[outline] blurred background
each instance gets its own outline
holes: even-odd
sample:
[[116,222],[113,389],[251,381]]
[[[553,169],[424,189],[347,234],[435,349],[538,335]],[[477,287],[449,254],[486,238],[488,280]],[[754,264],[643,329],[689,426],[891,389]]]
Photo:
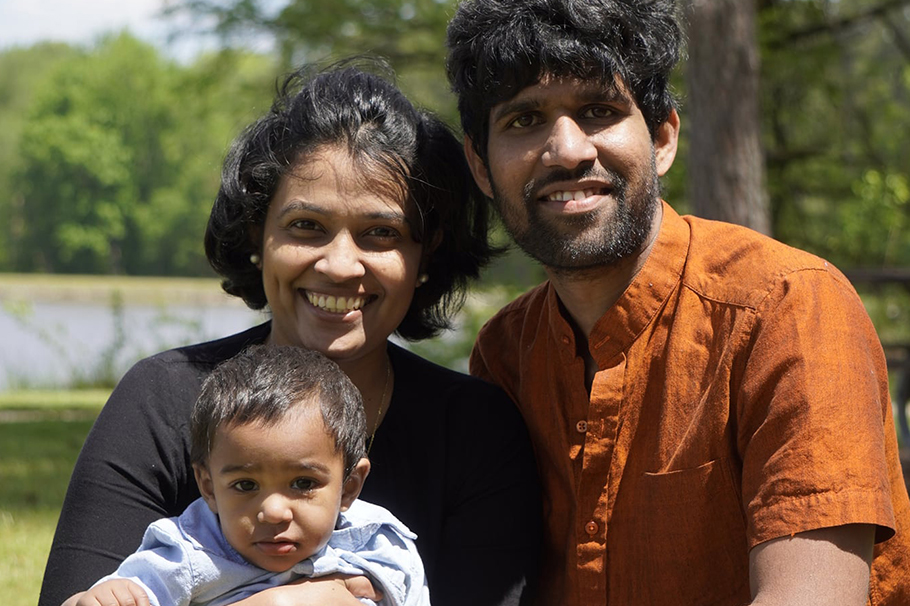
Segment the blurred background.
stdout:
[[[379,54],[390,60],[408,97],[459,129],[455,107],[444,73],[444,35],[456,0],[0,0],[0,486],[0,593],[10,605],[33,604],[71,465],[99,407],[124,370],[139,358],[165,348],[229,334],[265,319],[222,293],[202,253],[202,234],[218,184],[222,156],[233,137],[268,108],[280,75],[303,62],[327,63],[354,54]],[[904,407],[910,393],[910,111],[910,0],[688,0],[679,3],[689,36],[687,55],[674,77],[683,125],[681,153],[663,184],[665,199],[679,211],[741,223],[827,258],[849,275],[863,298],[888,354],[901,439],[910,442]],[[463,370],[476,330],[498,307],[544,277],[540,269],[519,252],[511,252],[490,268],[472,293],[455,330],[431,342],[407,345],[444,364]]]

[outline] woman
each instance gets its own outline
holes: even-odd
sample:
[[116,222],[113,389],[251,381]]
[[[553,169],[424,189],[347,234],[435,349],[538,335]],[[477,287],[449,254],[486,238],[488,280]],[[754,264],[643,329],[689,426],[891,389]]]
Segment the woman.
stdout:
[[[539,534],[539,501],[534,464],[526,432],[514,407],[497,388],[430,363],[387,341],[393,331],[405,339],[421,339],[439,332],[460,303],[465,286],[492,254],[486,240],[487,217],[476,207],[472,181],[457,141],[440,120],[417,110],[385,79],[345,65],[314,75],[299,70],[287,80],[271,110],[236,141],[228,155],[205,237],[206,253],[228,293],[239,296],[253,309],[270,308],[272,321],[226,339],[168,351],[138,363],[121,381],[89,434],[70,483],[45,575],[39,606],[55,606],[109,572],[138,546],[143,529],[153,520],[178,514],[198,496],[189,459],[188,411],[211,367],[254,343],[290,344],[318,350],[336,361],[363,393],[372,469],[361,498],[388,508],[416,532],[434,604],[516,604],[526,577],[532,575]],[[312,584],[272,589],[282,595],[256,595],[241,604],[327,604]]]

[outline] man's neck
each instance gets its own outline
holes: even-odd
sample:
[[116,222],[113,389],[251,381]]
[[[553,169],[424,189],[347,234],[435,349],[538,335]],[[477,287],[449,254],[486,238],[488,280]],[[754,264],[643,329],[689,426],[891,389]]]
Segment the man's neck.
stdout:
[[545,267],[547,274],[557,293],[562,304],[569,315],[577,336],[583,336],[586,340],[597,322],[619,299],[644,265],[658,237],[663,212],[659,209],[652,224],[651,231],[643,247],[639,252],[611,265],[574,271],[558,270]]

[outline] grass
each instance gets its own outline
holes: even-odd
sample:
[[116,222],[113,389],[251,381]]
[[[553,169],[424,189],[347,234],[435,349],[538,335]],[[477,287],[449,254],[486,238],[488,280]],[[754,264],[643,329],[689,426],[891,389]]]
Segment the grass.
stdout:
[[77,455],[97,413],[109,393],[98,390],[87,392],[13,392],[0,394],[0,593],[4,606],[33,606],[37,601],[43,572],[63,498]]

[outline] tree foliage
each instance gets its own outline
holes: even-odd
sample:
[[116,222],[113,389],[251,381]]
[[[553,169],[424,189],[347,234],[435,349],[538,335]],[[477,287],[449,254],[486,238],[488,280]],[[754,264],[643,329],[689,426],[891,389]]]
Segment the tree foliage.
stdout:
[[[353,54],[379,54],[391,59],[404,90],[418,104],[434,109],[453,125],[458,122],[443,71],[445,27],[457,0],[170,0],[171,12],[189,15],[225,39],[225,49],[184,66],[164,59],[158,51],[126,35],[111,36],[89,50],[57,45],[0,52],[0,270],[195,275],[209,272],[201,251],[201,234],[218,182],[221,159],[232,137],[268,107],[277,74],[303,61],[326,62]],[[760,56],[759,102],[767,190],[774,236],[822,255],[843,267],[910,265],[910,145],[910,0],[755,0]],[[689,211],[687,163],[694,140],[690,119],[696,110],[711,112],[711,99],[688,92],[682,68],[674,79],[682,101],[683,137],[678,161],[664,181],[664,196],[677,208]],[[521,287],[542,277],[537,266],[515,252],[488,279]],[[250,36],[270,36],[279,52],[273,58],[238,50]]]
[[910,2],[889,0],[845,0],[833,1],[799,0],[764,1],[760,16],[763,47],[762,100],[769,191],[776,237],[793,244],[813,251],[844,267],[910,265],[910,231],[906,185],[910,171],[910,116],[905,108],[910,107]]
[[259,58],[254,69],[238,57],[219,60],[230,63],[230,70],[205,63],[188,69],[164,60],[155,49],[125,34],[104,39],[94,51],[76,53],[54,66],[36,93],[18,140],[18,164],[10,179],[19,203],[13,210],[14,220],[22,226],[10,235],[9,266],[16,271],[197,275],[208,271],[201,253],[202,232],[218,183],[220,158],[232,135],[256,113],[267,108],[271,78],[262,77],[269,63]]

